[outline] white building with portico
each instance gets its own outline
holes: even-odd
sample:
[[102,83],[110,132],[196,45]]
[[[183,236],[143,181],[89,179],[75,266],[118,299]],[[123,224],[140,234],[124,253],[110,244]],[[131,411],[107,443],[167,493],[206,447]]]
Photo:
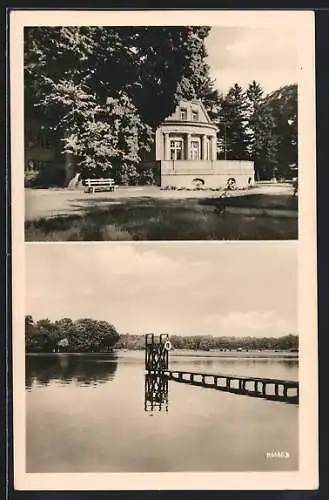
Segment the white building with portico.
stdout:
[[211,122],[207,113],[203,105],[200,101],[181,101],[172,115],[165,119],[156,132],[156,160],[172,160],[176,161],[189,160],[193,161],[208,160],[217,160],[217,127]]
[[218,188],[225,187],[228,181],[233,179],[237,187],[246,187],[254,182],[254,167],[253,162],[235,160],[231,161],[223,160],[217,160],[217,127],[212,123],[202,102],[198,100],[187,101],[181,100],[173,113],[163,121],[156,131],[155,140],[155,159],[161,163],[161,187],[190,188],[201,185],[211,188]]

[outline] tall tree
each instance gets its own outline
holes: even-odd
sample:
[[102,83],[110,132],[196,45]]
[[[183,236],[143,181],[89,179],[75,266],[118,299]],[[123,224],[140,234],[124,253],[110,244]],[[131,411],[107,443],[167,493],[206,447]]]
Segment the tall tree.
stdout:
[[219,96],[218,91],[215,86],[215,81],[210,78],[210,67],[206,62],[207,52],[205,44],[205,40],[210,31],[210,27],[189,27],[187,30],[187,39],[186,43],[189,48],[188,63],[181,79],[177,87],[176,97],[188,99],[201,99],[211,119],[215,117],[218,111],[219,101]]
[[25,39],[25,109],[27,117],[36,107],[49,123],[49,130],[61,130],[63,139],[63,152],[74,157],[81,171],[89,173],[98,168],[111,169],[113,165],[135,165],[150,147],[155,127],[172,112],[180,96],[208,97],[210,101],[217,96],[208,77],[208,69],[204,62],[206,54],[204,44],[210,28],[194,27],[87,27],[26,28]]
[[298,150],[297,139],[298,135],[297,102],[297,85],[287,85],[265,96],[262,87],[254,80],[244,92],[242,88],[236,84],[230,89],[226,96],[220,96],[220,108],[215,120],[219,128],[219,137],[222,144],[223,158],[235,160],[248,159],[254,161],[257,179],[269,179],[275,177],[290,177],[296,174],[298,163]]
[[254,79],[249,85],[246,91],[247,106],[248,120],[248,151],[250,158],[256,162],[258,160],[260,152],[260,139],[262,131],[263,125],[262,114],[262,106],[264,95],[263,89],[261,87]]
[[248,151],[250,159],[254,161],[256,177],[258,179],[265,177],[274,177],[276,170],[277,140],[274,121],[272,114],[266,105],[264,92],[260,85],[254,80],[248,87],[246,91],[248,122],[247,128],[248,132]]
[[298,168],[298,121],[297,90],[297,84],[285,86],[270,94],[265,98],[264,106],[272,121],[273,127],[272,133],[275,138],[276,143],[275,148],[276,152],[275,157],[275,168],[279,176],[288,177],[293,175],[294,169]]
[[224,155],[226,159],[233,160],[243,160],[248,159],[248,134],[247,127],[248,121],[246,96],[241,86],[236,83],[233,87],[231,87],[225,96],[221,96],[220,100],[219,123],[218,123],[220,134],[224,139]]

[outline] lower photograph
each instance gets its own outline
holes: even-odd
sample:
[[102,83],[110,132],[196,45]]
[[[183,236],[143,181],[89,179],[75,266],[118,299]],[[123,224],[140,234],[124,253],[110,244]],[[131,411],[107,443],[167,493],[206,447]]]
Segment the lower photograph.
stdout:
[[104,473],[297,471],[299,464],[299,350],[297,318],[297,242],[217,243],[210,244],[128,244],[116,243],[26,244],[25,359],[25,456],[27,473]]

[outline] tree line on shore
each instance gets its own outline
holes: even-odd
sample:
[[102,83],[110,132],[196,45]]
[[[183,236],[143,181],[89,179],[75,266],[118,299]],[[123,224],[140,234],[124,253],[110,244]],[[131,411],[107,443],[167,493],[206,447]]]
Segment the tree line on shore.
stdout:
[[[219,159],[254,160],[257,177],[289,176],[291,167],[297,166],[297,84],[287,85],[267,95],[259,83],[253,80],[245,90],[237,83],[230,88],[226,94],[221,93],[210,76],[210,68],[206,61],[206,40],[212,28],[204,26],[167,27],[93,27],[89,26],[73,27],[25,27],[24,54],[26,124],[31,118],[42,123],[43,132],[54,147],[59,147],[68,164],[74,163],[78,172],[83,176],[111,175],[121,184],[151,183],[155,180],[151,170],[147,173],[143,164],[153,146],[155,130],[163,120],[173,112],[180,99],[201,99],[218,130]],[[31,180],[34,172],[27,172]]]
[[113,325],[105,321],[101,321],[85,318],[74,321],[68,318],[63,318],[54,322],[47,319],[41,319],[35,322],[31,315],[25,316],[25,346],[26,352],[107,352],[111,350],[119,338],[119,334]]
[[[47,319],[33,320],[32,316],[28,315],[25,318],[25,346],[26,352],[108,352],[113,349],[142,350],[145,346],[145,335],[119,334],[114,326],[106,321],[95,320],[88,318],[79,319],[74,321],[68,318],[64,318],[54,321]],[[213,349],[220,350],[234,350],[238,349],[249,350],[298,350],[298,336],[290,334],[279,338],[267,337],[236,337],[204,335],[183,336],[177,335],[170,335],[170,339],[173,349],[199,350],[208,351]]]
[[[279,338],[271,337],[253,337],[249,336],[243,337],[216,336],[208,335],[190,335],[188,336],[174,335],[169,336],[171,344],[173,349],[198,350],[208,351],[213,350],[235,350],[239,349],[248,350],[285,350],[298,351],[298,336],[290,334]],[[125,334],[120,336],[115,346],[116,349],[120,349],[137,350],[144,349],[145,343],[145,339],[144,335],[139,335]]]

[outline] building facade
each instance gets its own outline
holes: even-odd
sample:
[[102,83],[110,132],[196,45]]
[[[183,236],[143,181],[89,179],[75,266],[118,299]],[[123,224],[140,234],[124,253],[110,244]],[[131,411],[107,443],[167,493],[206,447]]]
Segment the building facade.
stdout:
[[[164,120],[156,130],[154,143],[148,155],[137,167],[141,172],[144,167],[147,171],[152,169],[155,182],[163,188],[191,188],[200,187],[216,189],[226,187],[228,183],[233,183],[239,188],[249,187],[254,181],[254,162],[233,160],[217,160],[217,128],[211,121],[202,103],[197,100],[188,101],[182,100],[177,106],[173,114]],[[61,153],[62,145],[61,137],[50,127],[42,123],[40,119],[28,120],[25,125],[25,177],[26,185],[43,187],[56,186],[68,186],[70,181],[75,174],[75,166],[72,155]]]
[[200,101],[181,101],[173,114],[168,117],[160,126],[156,132],[156,160],[167,160],[180,161],[185,160],[198,161],[217,160],[217,127],[212,124],[204,107]]
[[211,121],[201,101],[197,100],[187,101],[180,101],[173,114],[168,117],[158,128],[155,135],[155,153],[156,159],[161,165],[161,187],[166,188],[191,188],[202,186],[206,188],[223,188],[229,183],[234,184],[240,188],[249,187],[254,181],[254,166],[252,161],[235,161],[217,160],[217,128]]

